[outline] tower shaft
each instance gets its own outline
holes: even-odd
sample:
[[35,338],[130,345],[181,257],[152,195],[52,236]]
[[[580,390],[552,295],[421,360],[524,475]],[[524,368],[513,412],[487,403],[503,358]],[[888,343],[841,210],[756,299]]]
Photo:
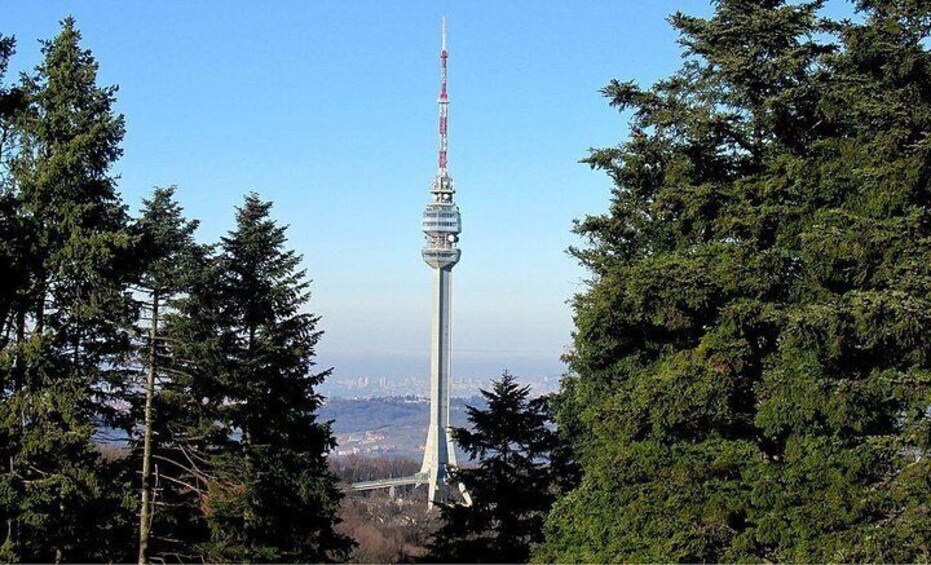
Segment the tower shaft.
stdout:
[[430,403],[430,418],[422,468],[421,472],[428,473],[430,484],[430,492],[436,492],[441,482],[447,479],[447,465],[456,466],[456,459],[454,446],[448,432],[451,365],[450,319],[451,307],[451,268],[446,267],[434,269],[432,285],[433,310],[431,324],[431,348],[430,371],[431,380]]

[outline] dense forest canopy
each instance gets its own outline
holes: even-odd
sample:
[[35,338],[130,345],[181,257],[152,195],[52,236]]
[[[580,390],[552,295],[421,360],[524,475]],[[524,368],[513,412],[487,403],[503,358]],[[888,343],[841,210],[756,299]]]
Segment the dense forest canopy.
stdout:
[[822,1],[719,0],[706,20],[678,13],[671,17],[687,57],[678,72],[646,89],[632,82],[612,81],[603,91],[612,106],[632,113],[630,139],[619,146],[592,151],[586,161],[614,181],[610,211],[580,220],[576,230],[589,244],[572,251],[592,275],[587,289],[575,297],[575,346],[561,394],[560,422],[583,459],[583,484],[556,504],[536,559],[543,561],[919,561],[931,559],[931,461],[927,458],[931,447],[931,277],[931,159],[931,55],[927,49],[931,4],[917,0],[859,1],[857,21],[828,21],[818,16]]

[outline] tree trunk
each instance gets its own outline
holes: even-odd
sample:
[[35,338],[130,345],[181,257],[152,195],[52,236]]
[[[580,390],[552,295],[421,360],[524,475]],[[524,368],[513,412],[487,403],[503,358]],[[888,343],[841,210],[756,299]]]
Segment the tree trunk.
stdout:
[[154,289],[152,297],[152,317],[150,330],[148,354],[148,369],[146,377],[146,396],[144,412],[144,425],[142,483],[139,535],[139,549],[138,564],[144,565],[149,562],[148,549],[153,515],[152,502],[153,497],[152,478],[153,401],[154,397],[156,366],[156,346],[159,306],[159,296],[158,291]]
[[[11,396],[19,395],[24,384],[24,370],[23,350],[25,346],[26,332],[26,307],[25,302],[18,307],[16,322],[15,353],[12,380],[10,384]],[[16,543],[16,527],[14,516],[11,512],[6,521],[6,539],[5,544],[11,547]],[[16,477],[16,471],[13,451],[9,455],[9,463],[8,470],[11,477]],[[26,430],[22,429],[20,433],[24,434]]]
[[40,268],[39,277],[40,282],[37,285],[37,297],[38,301],[36,305],[36,320],[34,333],[41,336],[44,331],[45,315],[45,303],[46,295],[45,274],[44,269]]

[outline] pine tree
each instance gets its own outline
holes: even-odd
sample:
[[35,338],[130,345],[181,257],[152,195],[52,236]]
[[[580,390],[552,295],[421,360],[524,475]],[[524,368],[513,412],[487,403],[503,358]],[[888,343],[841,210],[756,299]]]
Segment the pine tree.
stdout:
[[154,470],[153,451],[157,451],[156,445],[170,437],[164,423],[156,420],[160,416],[156,409],[159,379],[162,383],[173,378],[164,359],[166,347],[160,321],[175,300],[181,299],[192,287],[196,271],[204,265],[207,250],[193,241],[198,222],[185,219],[180,206],[174,199],[175,187],[156,188],[151,198],[144,200],[142,214],[136,225],[139,238],[138,257],[142,264],[138,284],[143,295],[144,311],[148,313],[146,327],[140,328],[147,336],[140,350],[145,379],[142,418],[141,491],[139,529],[139,564],[149,563],[150,557],[150,544],[152,527],[154,520]]
[[427,562],[468,562],[519,563],[527,561],[533,546],[543,540],[543,521],[558,492],[561,467],[559,456],[563,447],[559,434],[551,428],[545,397],[530,399],[530,386],[520,386],[506,370],[499,380],[494,380],[490,391],[480,390],[487,403],[486,409],[467,407],[468,420],[473,429],[457,428],[452,431],[456,442],[479,467],[456,469],[453,479],[462,482],[471,499],[471,505],[443,505],[442,510],[442,525],[432,538]]
[[317,561],[335,559],[346,556],[350,543],[333,531],[340,496],[334,476],[328,470],[326,453],[336,445],[328,425],[317,421],[316,411],[322,399],[314,390],[330,372],[312,373],[314,350],[322,332],[317,329],[318,317],[302,311],[309,298],[304,271],[299,270],[300,256],[285,249],[285,230],[270,218],[271,205],[251,193],[237,212],[237,228],[221,240],[219,256],[206,284],[199,285],[171,323],[175,357],[186,364],[179,371],[192,376],[189,384],[202,416],[191,421],[190,437],[212,438],[203,442],[196,457],[204,464],[199,494],[210,536],[200,547],[208,560],[285,561]]
[[134,312],[127,291],[126,254],[133,240],[126,229],[127,218],[108,170],[119,155],[124,121],[112,111],[115,88],[96,86],[97,64],[90,52],[80,47],[80,34],[69,17],[56,37],[43,45],[44,60],[21,87],[27,106],[15,121],[19,145],[12,166],[13,191],[4,195],[13,205],[25,252],[18,269],[23,283],[16,290],[13,311],[7,313],[8,334],[15,337],[5,342],[0,367],[4,374],[4,397],[0,413],[7,453],[0,478],[2,512],[7,520],[3,557],[28,561],[100,560],[113,549],[107,533],[118,519],[119,489],[105,488],[98,470],[98,453],[91,440],[96,426],[117,414],[109,395],[122,386],[125,355],[129,353],[129,326]]
[[574,300],[576,335],[558,418],[581,454],[585,474],[580,487],[558,502],[548,518],[546,540],[534,558],[543,561],[925,561],[931,558],[931,461],[929,305],[931,245],[928,133],[931,129],[931,59],[926,48],[931,12],[923,2],[860,1],[861,22],[827,22],[816,17],[822,2],[789,3],[779,0],[720,0],[711,19],[674,15],[688,58],[680,72],[645,91],[634,84],[614,81],[603,91],[615,107],[633,112],[630,139],[618,147],[593,151],[587,162],[609,174],[615,184],[609,213],[581,220],[576,229],[590,244],[573,252],[591,273],[590,287]]

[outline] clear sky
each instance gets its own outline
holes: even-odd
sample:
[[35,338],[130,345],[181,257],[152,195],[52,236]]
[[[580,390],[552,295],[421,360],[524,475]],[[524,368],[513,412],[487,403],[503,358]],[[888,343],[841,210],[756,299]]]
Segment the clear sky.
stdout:
[[16,71],[33,67],[40,60],[38,39],[55,35],[59,20],[71,13],[99,62],[101,84],[119,84],[118,109],[126,118],[125,155],[116,168],[122,193],[133,212],[153,186],[174,184],[189,216],[201,219],[200,238],[210,242],[232,227],[234,205],[251,189],[275,202],[274,215],[289,227],[290,244],[302,253],[313,284],[312,310],[323,316],[320,362],[336,367],[337,376],[415,376],[427,373],[431,273],[421,259],[420,217],[435,168],[440,17],[449,18],[450,166],[463,219],[462,258],[453,275],[454,377],[493,376],[506,366],[516,375],[557,375],[564,370],[558,358],[571,339],[571,313],[566,301],[582,288],[583,273],[564,250],[576,240],[570,231],[573,219],[606,209],[611,182],[578,162],[588,148],[617,144],[626,134],[626,120],[609,107],[597,91],[612,78],[637,79],[646,85],[678,68],[680,50],[665,17],[678,9],[701,16],[710,13],[708,1],[625,0],[583,1],[495,0],[443,1],[232,1],[0,0],[0,32],[17,36]]

